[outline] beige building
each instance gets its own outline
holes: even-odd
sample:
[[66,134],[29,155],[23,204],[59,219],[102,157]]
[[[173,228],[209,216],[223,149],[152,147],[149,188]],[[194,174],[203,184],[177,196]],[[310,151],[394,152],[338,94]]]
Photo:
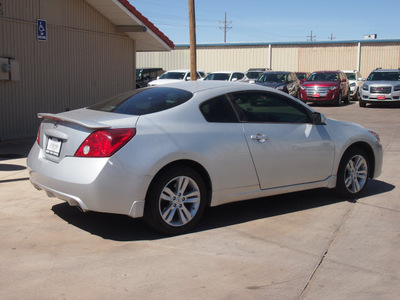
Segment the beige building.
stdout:
[[175,45],[147,19],[142,15],[126,0],[0,0],[0,140],[32,136],[36,135],[39,122],[36,113],[43,112],[55,113],[85,106],[119,93],[135,88],[136,51],[171,51]]
[[[245,71],[251,68],[269,68],[282,71],[305,71],[310,72],[320,70],[359,70],[363,76],[367,77],[370,72],[377,67],[388,68],[400,68],[400,39],[382,40],[375,39],[373,40],[339,41],[290,43],[244,43],[206,44],[197,45],[197,68],[206,72],[225,70]],[[174,51],[168,52],[145,52],[137,54],[137,65],[141,67],[160,67],[166,70],[189,68],[189,45],[176,45]]]

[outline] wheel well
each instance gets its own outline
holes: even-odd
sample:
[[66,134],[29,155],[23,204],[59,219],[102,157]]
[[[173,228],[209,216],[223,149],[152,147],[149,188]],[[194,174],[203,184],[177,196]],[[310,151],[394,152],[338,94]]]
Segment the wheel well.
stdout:
[[364,142],[358,142],[356,143],[351,145],[345,152],[345,153],[352,149],[359,149],[363,150],[366,154],[368,159],[369,165],[369,172],[368,177],[371,178],[372,178],[375,171],[375,160],[374,153],[370,145]]
[[[208,173],[204,167],[198,163],[194,161],[190,160],[179,160],[170,163],[166,165],[161,169],[160,169],[154,177],[149,187],[151,187],[153,183],[162,173],[171,168],[172,168],[183,165],[191,168],[198,172],[199,174],[202,178],[203,179],[206,186],[207,196],[207,200],[206,205],[209,206],[211,201],[212,189],[212,185],[210,177]],[[149,192],[148,190],[147,193]]]

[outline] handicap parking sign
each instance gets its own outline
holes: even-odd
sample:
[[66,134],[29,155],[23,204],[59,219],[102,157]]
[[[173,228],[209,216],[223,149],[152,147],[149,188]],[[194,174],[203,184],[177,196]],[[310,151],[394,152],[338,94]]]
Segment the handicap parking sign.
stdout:
[[37,39],[40,41],[46,41],[47,39],[47,25],[45,20],[37,19]]

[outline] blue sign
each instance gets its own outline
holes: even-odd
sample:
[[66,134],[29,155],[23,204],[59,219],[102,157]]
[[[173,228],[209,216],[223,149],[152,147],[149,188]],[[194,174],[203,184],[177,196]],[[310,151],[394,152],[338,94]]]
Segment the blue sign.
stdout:
[[46,41],[47,39],[47,25],[45,20],[37,19],[37,39],[40,41]]

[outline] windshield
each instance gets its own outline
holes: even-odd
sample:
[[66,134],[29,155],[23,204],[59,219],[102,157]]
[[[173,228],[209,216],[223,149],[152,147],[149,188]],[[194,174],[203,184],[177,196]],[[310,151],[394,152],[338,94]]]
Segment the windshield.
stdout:
[[208,76],[203,79],[205,80],[217,80],[228,81],[230,77],[230,74],[224,73],[213,73],[208,75],[206,75]]
[[306,79],[306,77],[307,73],[296,73],[296,76],[299,80]]
[[330,81],[335,82],[333,81],[338,81],[339,79],[338,73],[312,73],[307,80],[308,81]]
[[356,77],[356,73],[345,73],[346,77],[347,75],[348,80],[357,80]]
[[159,87],[152,88],[138,89],[118,95],[88,107],[88,109],[132,115],[142,115],[165,110],[179,105],[192,98],[193,94],[187,91],[175,88]]
[[262,82],[260,83],[267,82],[285,82],[287,74],[285,73],[265,73],[259,78],[258,82]]
[[398,72],[372,72],[368,77],[367,81],[400,81],[400,73]]
[[184,72],[167,72],[162,75],[161,75],[159,79],[174,79],[183,80],[185,76],[186,73]]
[[246,76],[250,79],[257,79],[264,73],[262,72],[250,71],[246,73]]

